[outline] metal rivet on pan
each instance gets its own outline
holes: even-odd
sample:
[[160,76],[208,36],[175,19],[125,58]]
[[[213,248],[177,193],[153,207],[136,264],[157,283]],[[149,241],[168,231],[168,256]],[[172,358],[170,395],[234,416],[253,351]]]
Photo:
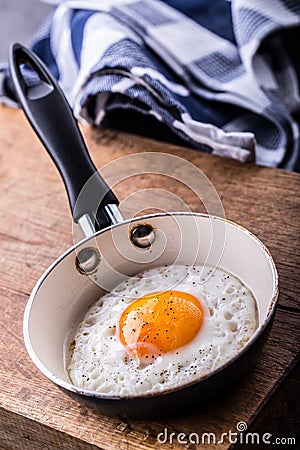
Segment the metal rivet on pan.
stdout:
[[132,229],[130,234],[130,238],[134,245],[141,248],[145,248],[150,247],[153,243],[155,239],[155,232],[152,226],[147,224],[143,224],[137,226]]
[[79,251],[76,258],[76,267],[79,271],[79,272],[83,274],[88,274],[86,275],[93,273],[97,268],[100,262],[100,256],[98,250],[92,247],[86,247]]

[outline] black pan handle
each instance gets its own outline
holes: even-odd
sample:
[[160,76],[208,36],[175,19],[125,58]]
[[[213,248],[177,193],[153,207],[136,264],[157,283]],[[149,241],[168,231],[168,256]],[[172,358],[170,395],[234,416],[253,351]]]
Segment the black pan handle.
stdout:
[[[70,107],[58,84],[45,65],[32,51],[17,42],[10,48],[9,63],[11,76],[18,99],[27,118],[60,172],[66,188],[74,221],[78,223],[82,217],[88,215],[95,226],[96,231],[112,224],[111,214],[106,213],[114,206],[118,205],[118,200],[103,179],[92,162],[82,136]],[[21,68],[22,64],[28,65],[37,78],[37,82],[32,85],[27,82],[22,74]]]

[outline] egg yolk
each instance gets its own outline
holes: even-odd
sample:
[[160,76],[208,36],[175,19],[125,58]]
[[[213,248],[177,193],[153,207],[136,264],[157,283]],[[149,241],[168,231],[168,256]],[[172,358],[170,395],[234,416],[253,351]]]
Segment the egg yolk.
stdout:
[[197,334],[202,326],[203,318],[203,311],[199,300],[191,294],[177,291],[167,291],[148,294],[132,302],[123,312],[120,318],[119,325],[119,334],[121,343],[125,346],[131,357],[136,358],[143,362],[151,362],[158,356],[176,349],[190,342]]

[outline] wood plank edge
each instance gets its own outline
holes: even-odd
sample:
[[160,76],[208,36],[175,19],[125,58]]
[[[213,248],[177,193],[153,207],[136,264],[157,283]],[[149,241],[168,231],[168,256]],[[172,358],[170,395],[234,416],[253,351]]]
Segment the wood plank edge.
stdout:
[[3,408],[0,408],[0,446],[1,450],[39,450],[43,449],[52,450],[62,449],[67,450],[99,450],[101,447],[95,446],[61,431],[54,429],[29,418]]
[[[244,434],[258,433],[260,441],[265,433],[273,435],[267,438],[273,441],[277,438],[295,438],[297,444],[300,445],[300,438],[299,434],[300,424],[300,368],[300,355],[298,355],[290,366],[288,370],[277,382],[273,389],[265,399],[251,419],[247,424],[247,429]],[[238,442],[229,447],[230,450],[244,450],[246,443]],[[291,448],[290,445],[285,445],[285,448]]]

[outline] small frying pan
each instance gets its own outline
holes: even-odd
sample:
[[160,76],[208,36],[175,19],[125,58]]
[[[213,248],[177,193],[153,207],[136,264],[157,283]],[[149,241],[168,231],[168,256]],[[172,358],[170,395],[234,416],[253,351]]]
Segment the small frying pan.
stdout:
[[[24,338],[26,347],[31,358],[40,371],[69,394],[96,407],[105,414],[123,416],[141,416],[181,411],[202,399],[218,394],[236,384],[251,367],[256,356],[270,330],[278,295],[278,277],[274,262],[268,250],[259,239],[241,226],[220,217],[197,213],[161,213],[144,216],[124,221],[118,207],[118,201],[98,172],[91,160],[80,132],[67,101],[56,82],[42,62],[30,50],[19,44],[13,44],[10,54],[10,70],[15,89],[21,105],[29,121],[59,170],[66,187],[74,221],[80,225],[86,237],[59,257],[43,275],[34,288],[27,305],[24,316]],[[146,268],[177,264],[215,266],[216,262],[224,270],[236,275],[253,293],[258,304],[259,325],[257,331],[235,357],[207,375],[199,375],[197,380],[186,379],[183,385],[156,394],[113,396],[74,386],[69,379],[66,369],[67,344],[74,329],[90,305],[106,292],[128,277],[132,277]],[[34,75],[33,81],[29,83],[23,72],[29,68]]]

